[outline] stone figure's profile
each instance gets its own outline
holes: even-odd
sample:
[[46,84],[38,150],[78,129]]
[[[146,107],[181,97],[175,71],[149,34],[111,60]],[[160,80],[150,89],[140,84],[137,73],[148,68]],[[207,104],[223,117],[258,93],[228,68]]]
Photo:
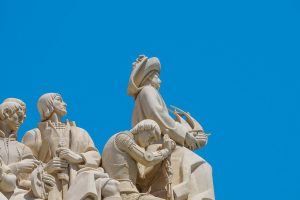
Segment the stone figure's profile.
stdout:
[[138,123],[134,128],[129,131],[123,131],[116,134],[111,137],[106,144],[103,151],[103,167],[110,177],[114,178],[120,182],[120,189],[122,200],[158,200],[162,199],[146,193],[142,194],[137,187],[136,184],[137,177],[139,176],[138,163],[144,166],[153,166],[167,159],[174,149],[176,145],[174,141],[170,139],[165,139],[161,148],[156,151],[146,151],[145,148],[161,139],[161,132],[159,126],[154,120],[147,119]]
[[[19,128],[23,123],[26,113],[26,107],[25,103],[18,99],[10,98],[4,101],[0,106],[0,153],[1,173],[0,192],[4,199],[19,200],[44,199],[47,197],[47,193],[51,190],[55,183],[53,177],[43,172],[43,167],[38,165],[40,164],[35,158],[29,148],[23,144],[17,141],[17,133]],[[42,181],[38,185],[37,181]]]
[[[177,146],[175,150],[171,155],[170,164],[173,170],[172,181],[172,195],[175,200],[213,200],[214,196],[213,183],[210,165],[203,159],[199,156],[191,151],[203,147],[207,142],[207,137],[199,123],[188,114],[177,109],[173,111],[177,118],[173,119],[170,115],[167,107],[159,91],[161,81],[159,77],[161,68],[158,58],[148,58],[145,56],[140,56],[133,64],[128,86],[128,95],[133,96],[135,104],[132,119],[132,127],[146,119],[152,119],[158,124],[163,134],[168,134],[170,138],[176,142]],[[148,191],[152,194],[164,198],[168,198],[168,187],[171,179],[165,176],[169,173],[165,173],[163,168],[159,164],[154,167],[144,170],[147,174],[144,179],[138,180],[138,184],[140,184],[143,191]],[[161,146],[157,144],[151,146],[147,149],[156,149]],[[187,116],[187,121],[182,119],[182,115]]]
[[67,114],[66,104],[63,100],[61,95],[56,93],[48,93],[41,96],[38,101],[38,109],[40,114],[41,120],[38,127],[27,132],[24,136],[23,143],[29,147],[35,157],[45,165],[45,170],[55,178],[55,188],[48,194],[48,200],[98,200],[102,199],[107,200],[121,200],[118,187],[118,182],[108,177],[99,166],[100,162],[100,155],[88,133],[83,129],[76,126],[74,122],[62,122],[61,118]]

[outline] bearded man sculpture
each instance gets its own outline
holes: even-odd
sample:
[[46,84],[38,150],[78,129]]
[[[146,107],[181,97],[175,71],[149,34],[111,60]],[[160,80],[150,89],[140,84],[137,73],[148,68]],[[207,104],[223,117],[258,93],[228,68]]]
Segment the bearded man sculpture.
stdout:
[[[214,200],[214,194],[211,167],[206,161],[196,154],[191,151],[203,147],[207,142],[207,136],[200,127],[197,131],[192,128],[188,129],[186,125],[175,120],[169,114],[168,109],[159,91],[161,81],[159,77],[161,66],[159,60],[154,57],[149,59],[144,56],[140,56],[133,64],[128,86],[128,95],[133,96],[135,101],[132,119],[132,126],[134,126],[144,119],[151,119],[157,122],[163,134],[168,134],[177,144],[176,150],[172,153],[170,161],[173,172],[172,182],[173,198],[176,200]],[[152,174],[148,172],[146,178],[138,182],[145,191],[149,191],[153,195],[165,198],[167,193],[166,189],[168,184],[168,178],[163,176],[164,170],[158,165],[152,169]],[[151,145],[154,149],[159,147],[159,145]],[[192,119],[189,115],[188,119]],[[177,115],[178,119],[181,116]]]
[[100,162],[100,155],[88,133],[83,129],[76,126],[74,122],[62,122],[61,118],[67,114],[66,105],[60,94],[54,93],[48,93],[40,96],[38,103],[38,108],[41,118],[38,128],[28,131],[23,138],[23,143],[29,147],[32,151],[34,156],[44,163],[46,171],[55,177],[56,186],[49,194],[48,200],[120,200],[118,182],[108,177],[99,166]]

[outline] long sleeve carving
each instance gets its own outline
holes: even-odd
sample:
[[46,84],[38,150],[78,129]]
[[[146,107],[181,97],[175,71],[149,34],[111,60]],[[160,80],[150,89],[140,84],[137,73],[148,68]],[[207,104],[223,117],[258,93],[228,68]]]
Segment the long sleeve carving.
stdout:
[[165,149],[160,150],[152,152],[145,151],[145,150],[136,144],[132,137],[129,135],[125,133],[120,133],[122,134],[117,135],[115,140],[116,144],[120,150],[127,152],[133,159],[145,166],[152,166],[158,163],[166,158],[169,154],[169,150]]

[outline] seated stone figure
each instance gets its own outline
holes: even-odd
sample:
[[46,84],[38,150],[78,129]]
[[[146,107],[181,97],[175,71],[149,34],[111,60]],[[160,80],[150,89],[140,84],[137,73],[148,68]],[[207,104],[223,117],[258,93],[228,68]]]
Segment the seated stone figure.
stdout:
[[[0,191],[6,199],[15,200],[45,199],[49,190],[51,190],[55,183],[53,177],[43,172],[43,168],[40,168],[39,163],[34,157],[30,149],[23,144],[17,141],[17,131],[22,124],[26,115],[26,107],[22,100],[11,98],[4,101],[0,106],[0,154],[2,169],[1,169],[3,178],[0,183]],[[32,173],[37,166],[41,172],[37,178],[38,172]],[[43,182],[42,184],[35,184],[38,182],[30,180],[39,180]]]
[[[191,126],[182,120],[181,123],[171,117],[167,107],[159,91],[161,83],[159,76],[161,68],[158,58],[154,57],[149,59],[145,56],[140,56],[133,64],[128,86],[128,95],[134,96],[134,109],[132,117],[132,126],[134,126],[144,119],[153,119],[159,126],[163,135],[167,135],[176,142],[177,146],[175,150],[172,154],[170,162],[174,172],[172,180],[172,185],[173,195],[175,200],[214,200],[214,194],[211,165],[202,158],[191,151],[201,148],[207,144],[207,135],[203,132],[202,127],[198,124],[199,129],[195,129],[194,124],[195,121],[191,120]],[[163,192],[162,190],[169,183],[164,176],[165,171],[158,165],[152,169],[152,173],[148,172],[146,178],[139,181],[144,191],[150,191],[150,193],[163,198],[167,197],[167,191]],[[148,148],[155,150],[160,145],[153,145]],[[176,118],[181,118],[178,114]]]
[[139,175],[138,168],[138,162],[144,166],[151,166],[155,165],[169,157],[176,145],[174,141],[167,139],[165,141],[162,149],[153,152],[145,151],[145,148],[161,139],[161,132],[159,127],[155,121],[151,120],[143,120],[135,126],[132,130],[120,132],[111,137],[106,144],[103,151],[103,158],[102,162],[104,170],[113,178],[120,182],[120,189],[122,200],[160,200],[162,199],[146,193],[141,194],[136,186],[137,175]]
[[52,191],[48,195],[48,200],[85,200],[89,199],[94,200],[120,200],[118,182],[109,178],[99,167],[100,159],[100,155],[88,133],[83,129],[76,126],[74,122],[62,122],[61,118],[67,114],[66,105],[60,94],[54,93],[48,93],[41,96],[38,101],[38,109],[41,117],[41,121],[37,128],[30,130],[24,135],[23,142],[26,145],[32,150],[33,154],[36,158],[44,163],[46,172],[54,176],[56,185]]

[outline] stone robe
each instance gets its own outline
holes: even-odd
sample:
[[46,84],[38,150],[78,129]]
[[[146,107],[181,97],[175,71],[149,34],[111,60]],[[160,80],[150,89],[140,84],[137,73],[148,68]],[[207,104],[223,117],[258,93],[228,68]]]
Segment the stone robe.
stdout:
[[25,173],[21,173],[19,172],[17,167],[17,163],[25,159],[35,159],[31,151],[28,147],[21,143],[17,141],[16,134],[12,134],[7,138],[4,133],[0,130],[0,157],[3,163],[10,169],[11,173],[16,175],[17,179],[17,187],[14,191],[9,193],[0,191],[0,199],[4,198],[12,200],[25,200],[39,199],[34,197],[33,198],[33,194],[30,191],[31,188],[30,175]]
[[[98,168],[100,161],[100,155],[98,151],[95,147],[93,141],[85,130],[76,126],[74,122],[68,122],[67,120],[64,134],[60,134],[51,124],[51,122],[41,122],[37,128],[29,131],[24,135],[23,142],[26,145],[32,150],[34,156],[39,160],[46,164],[52,159],[57,156],[56,154],[56,150],[59,146],[59,144],[63,137],[66,146],[74,152],[82,156],[84,160],[84,164],[70,164],[65,173],[69,176],[69,181],[66,188],[68,188],[72,185],[77,175],[77,171],[83,168],[91,168],[95,169]],[[65,187],[61,180],[60,181],[58,177],[58,173],[53,175],[56,180],[56,186],[49,194],[49,200],[62,200],[63,196],[63,187]],[[80,179],[84,183],[85,179]]]
[[[200,200],[205,199],[214,200],[214,195],[211,166],[202,158],[188,149],[184,147],[185,136],[186,132],[185,128],[177,122],[169,115],[167,107],[163,99],[157,89],[149,85],[148,86],[144,86],[135,98],[135,102],[132,120],[132,126],[134,126],[141,121],[145,119],[151,119],[157,122],[164,135],[167,130],[171,139],[173,139],[177,144],[177,146],[171,157],[171,163],[174,174],[172,180],[173,184],[173,193],[176,200]],[[165,198],[165,194],[161,190],[167,185],[164,171],[161,166],[158,165],[147,173],[146,178],[139,181],[140,186],[146,191],[150,189],[153,195]],[[160,145],[154,145],[149,148],[155,150]],[[147,181],[149,180],[155,180],[153,181]]]

